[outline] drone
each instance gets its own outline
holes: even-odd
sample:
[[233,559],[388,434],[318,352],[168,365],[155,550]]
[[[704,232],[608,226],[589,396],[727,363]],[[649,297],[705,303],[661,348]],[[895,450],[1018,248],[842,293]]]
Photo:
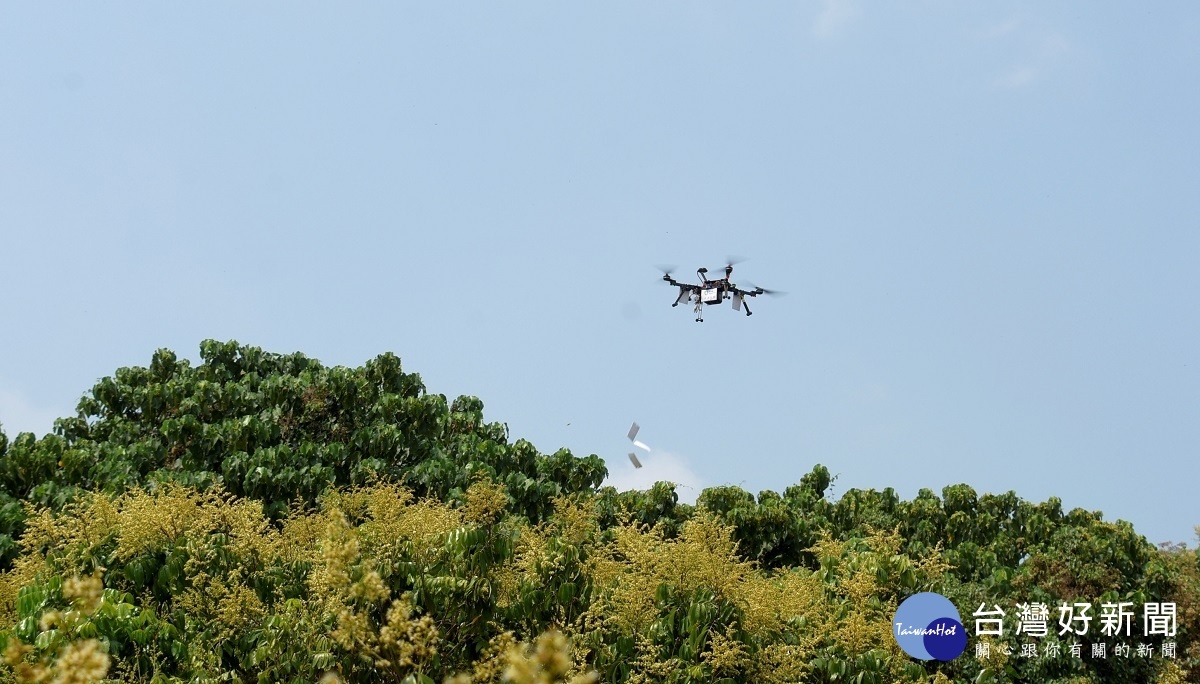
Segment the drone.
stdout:
[[679,288],[679,294],[672,307],[677,306],[685,301],[694,301],[694,310],[697,322],[703,322],[703,306],[719,304],[726,299],[731,299],[734,312],[744,308],[746,316],[751,316],[752,312],[744,300],[748,297],[756,297],[761,294],[783,294],[783,293],[758,287],[748,290],[739,288],[730,280],[733,270],[733,260],[725,265],[725,277],[711,280],[707,277],[708,268],[700,267],[697,272],[702,284],[680,283],[671,276],[671,269],[664,269],[663,280]]

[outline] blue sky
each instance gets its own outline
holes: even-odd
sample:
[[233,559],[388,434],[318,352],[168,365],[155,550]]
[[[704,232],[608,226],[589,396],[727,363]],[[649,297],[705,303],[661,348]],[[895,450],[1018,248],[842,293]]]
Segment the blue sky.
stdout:
[[[1194,3],[826,2],[395,3],[9,3],[0,8],[0,416],[6,432],[45,431],[99,378],[124,365],[144,365],[159,346],[195,360],[202,338],[230,339],[350,366],[391,350],[436,393],[479,395],[487,414],[542,449],[601,454],[622,488],[675,478],[685,499],[716,483],[780,491],[820,462],[839,475],[832,490],[893,486],[903,497],[955,483],[1096,510],[1131,522],[1152,541],[1194,541],[1200,473],[1200,274],[1200,7]],[[697,325],[653,267],[675,263],[681,279],[732,254],[745,257],[733,280],[786,290],[788,297],[753,300],[754,317],[713,309]],[[655,451],[635,473],[625,457],[632,420]]]

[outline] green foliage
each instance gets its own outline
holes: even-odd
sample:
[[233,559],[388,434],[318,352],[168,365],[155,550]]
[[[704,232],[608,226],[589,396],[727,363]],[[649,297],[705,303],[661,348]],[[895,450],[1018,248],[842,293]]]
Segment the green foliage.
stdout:
[[8,567],[16,552],[12,542],[21,534],[23,517],[19,501],[60,508],[83,490],[122,491],[174,481],[203,489],[219,483],[227,492],[264,501],[269,516],[278,519],[297,499],[311,505],[326,488],[364,483],[381,477],[406,483],[422,495],[459,501],[479,470],[505,485],[517,512],[535,521],[544,518],[557,495],[594,490],[608,473],[599,457],[574,458],[567,450],[544,456],[522,439],[510,445],[504,425],[483,422],[481,400],[462,396],[448,406],[445,396],[427,394],[418,374],[403,373],[398,356],[385,353],[358,368],[327,367],[300,354],[274,355],[255,347],[209,340],[200,345],[201,364],[195,368],[165,348],[154,353],[148,368],[124,368],[101,380],[79,402],[76,417],[57,420],[54,434],[39,438],[24,432],[0,450],[0,567]]
[[[540,453],[501,424],[485,422],[479,398],[433,395],[389,353],[356,368],[326,367],[300,354],[280,355],[237,344],[205,341],[197,367],[161,349],[145,368],[124,368],[100,380],[49,436],[0,434],[0,641],[13,679],[32,682],[106,675],[122,681],[173,682],[591,682],[998,682],[1200,682],[1200,556],[1183,546],[1155,549],[1129,525],[1078,509],[1064,513],[1061,501],[1026,502],[1013,493],[981,494],[963,483],[903,500],[892,490],[848,490],[835,502],[826,495],[834,476],[820,464],[782,492],[710,487],[689,507],[667,482],[637,493],[599,487],[607,472],[600,458]],[[901,653],[889,625],[899,601],[919,591],[940,591],[961,608],[997,604],[1010,608],[1005,636],[989,643],[1019,651],[1011,610],[1019,602],[1171,601],[1178,605],[1178,659],[1025,659],[967,654],[947,664],[921,664]]]

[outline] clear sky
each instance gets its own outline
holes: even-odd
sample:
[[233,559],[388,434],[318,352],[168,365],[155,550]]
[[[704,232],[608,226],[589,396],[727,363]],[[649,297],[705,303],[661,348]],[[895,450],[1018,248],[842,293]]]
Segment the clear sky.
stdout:
[[[516,2],[4,3],[0,11],[0,418],[7,433],[48,430],[96,380],[165,346],[195,361],[202,338],[229,339],[351,366],[391,350],[436,393],[480,395],[486,414],[542,449],[601,454],[621,487],[678,479],[684,500],[717,483],[780,491],[821,462],[838,476],[832,491],[893,486],[902,497],[964,481],[981,493],[1008,491],[1129,520],[1152,541],[1194,541],[1200,457],[1200,3],[818,2]],[[740,254],[733,280],[788,291],[788,297],[752,299],[753,317],[713,308],[699,325],[653,268],[667,262],[681,279]],[[631,420],[654,451],[636,473],[625,457]]]

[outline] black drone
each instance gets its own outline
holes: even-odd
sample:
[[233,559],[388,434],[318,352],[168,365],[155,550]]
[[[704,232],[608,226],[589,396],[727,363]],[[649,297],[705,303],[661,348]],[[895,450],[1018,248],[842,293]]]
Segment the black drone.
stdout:
[[681,283],[672,278],[670,269],[664,269],[663,280],[680,289],[679,295],[672,306],[677,306],[685,301],[694,301],[694,309],[697,322],[703,322],[703,305],[719,304],[726,299],[731,299],[733,310],[738,311],[744,307],[746,316],[752,315],[750,308],[743,300],[747,297],[756,297],[761,294],[783,294],[779,292],[758,287],[747,290],[739,288],[729,280],[733,271],[733,261],[725,265],[725,277],[711,280],[706,276],[708,269],[701,267],[697,272],[702,284]]

